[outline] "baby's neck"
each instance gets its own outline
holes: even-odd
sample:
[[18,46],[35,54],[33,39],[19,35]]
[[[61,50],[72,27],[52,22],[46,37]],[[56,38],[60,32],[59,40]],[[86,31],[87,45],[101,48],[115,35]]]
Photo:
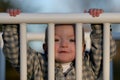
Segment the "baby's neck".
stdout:
[[69,69],[72,62],[68,62],[70,63],[63,63],[61,64],[63,69],[63,73],[67,71]]

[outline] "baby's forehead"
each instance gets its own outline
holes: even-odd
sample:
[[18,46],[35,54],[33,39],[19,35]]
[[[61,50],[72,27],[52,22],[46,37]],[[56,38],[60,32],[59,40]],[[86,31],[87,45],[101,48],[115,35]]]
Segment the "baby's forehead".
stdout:
[[55,26],[68,26],[69,25],[75,27],[75,24],[55,24]]
[[63,32],[68,33],[66,32],[70,33],[74,33],[75,31],[75,27],[72,25],[58,25],[60,26],[55,26],[55,32],[57,33],[61,33]]
[[75,29],[75,25],[69,24],[64,24],[60,25],[57,25],[54,27],[60,29],[64,27],[64,28],[68,28]]
[[55,31],[55,35],[58,36],[65,36],[74,37],[75,33],[74,29],[72,27],[66,26],[68,27],[56,27]]

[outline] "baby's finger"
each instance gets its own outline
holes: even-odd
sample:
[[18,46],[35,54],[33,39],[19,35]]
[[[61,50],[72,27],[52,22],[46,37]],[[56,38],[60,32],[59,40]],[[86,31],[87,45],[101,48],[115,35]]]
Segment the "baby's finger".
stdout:
[[17,9],[17,14],[18,16],[21,12],[21,10],[19,9]]
[[9,12],[8,12],[10,16],[14,16],[14,10],[13,9],[9,9]]
[[101,9],[100,8],[100,13],[103,13],[105,11]]
[[94,15],[95,17],[99,17],[100,13],[100,10],[99,9],[95,9],[95,14]]
[[94,9],[90,9],[89,12],[90,15],[92,15],[92,17],[95,17],[96,13],[96,10]]

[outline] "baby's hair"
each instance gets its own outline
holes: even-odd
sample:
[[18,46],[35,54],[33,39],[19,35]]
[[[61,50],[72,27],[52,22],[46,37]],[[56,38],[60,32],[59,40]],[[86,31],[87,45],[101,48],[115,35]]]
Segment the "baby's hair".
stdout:
[[[74,32],[75,34],[75,28],[76,24],[55,24],[55,27],[65,25],[72,25],[73,26]],[[47,45],[48,41],[48,28],[47,26],[45,33],[45,42]],[[82,33],[83,45],[85,43],[84,34],[84,29],[82,27]]]

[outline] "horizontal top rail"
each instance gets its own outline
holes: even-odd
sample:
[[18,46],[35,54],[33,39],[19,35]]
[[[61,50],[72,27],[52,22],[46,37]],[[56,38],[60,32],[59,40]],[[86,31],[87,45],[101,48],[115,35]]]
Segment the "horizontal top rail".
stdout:
[[37,23],[35,24],[40,23],[120,23],[120,13],[104,13],[99,16],[101,17],[96,17],[94,18],[90,15],[87,13],[59,13],[61,14],[54,13],[56,14],[52,13],[43,13],[45,14],[41,13],[43,14],[39,13],[22,13],[19,15],[15,17],[8,16],[10,15],[7,13],[0,13],[0,23],[8,24],[11,23],[9,24],[24,23],[34,23],[32,24]]

